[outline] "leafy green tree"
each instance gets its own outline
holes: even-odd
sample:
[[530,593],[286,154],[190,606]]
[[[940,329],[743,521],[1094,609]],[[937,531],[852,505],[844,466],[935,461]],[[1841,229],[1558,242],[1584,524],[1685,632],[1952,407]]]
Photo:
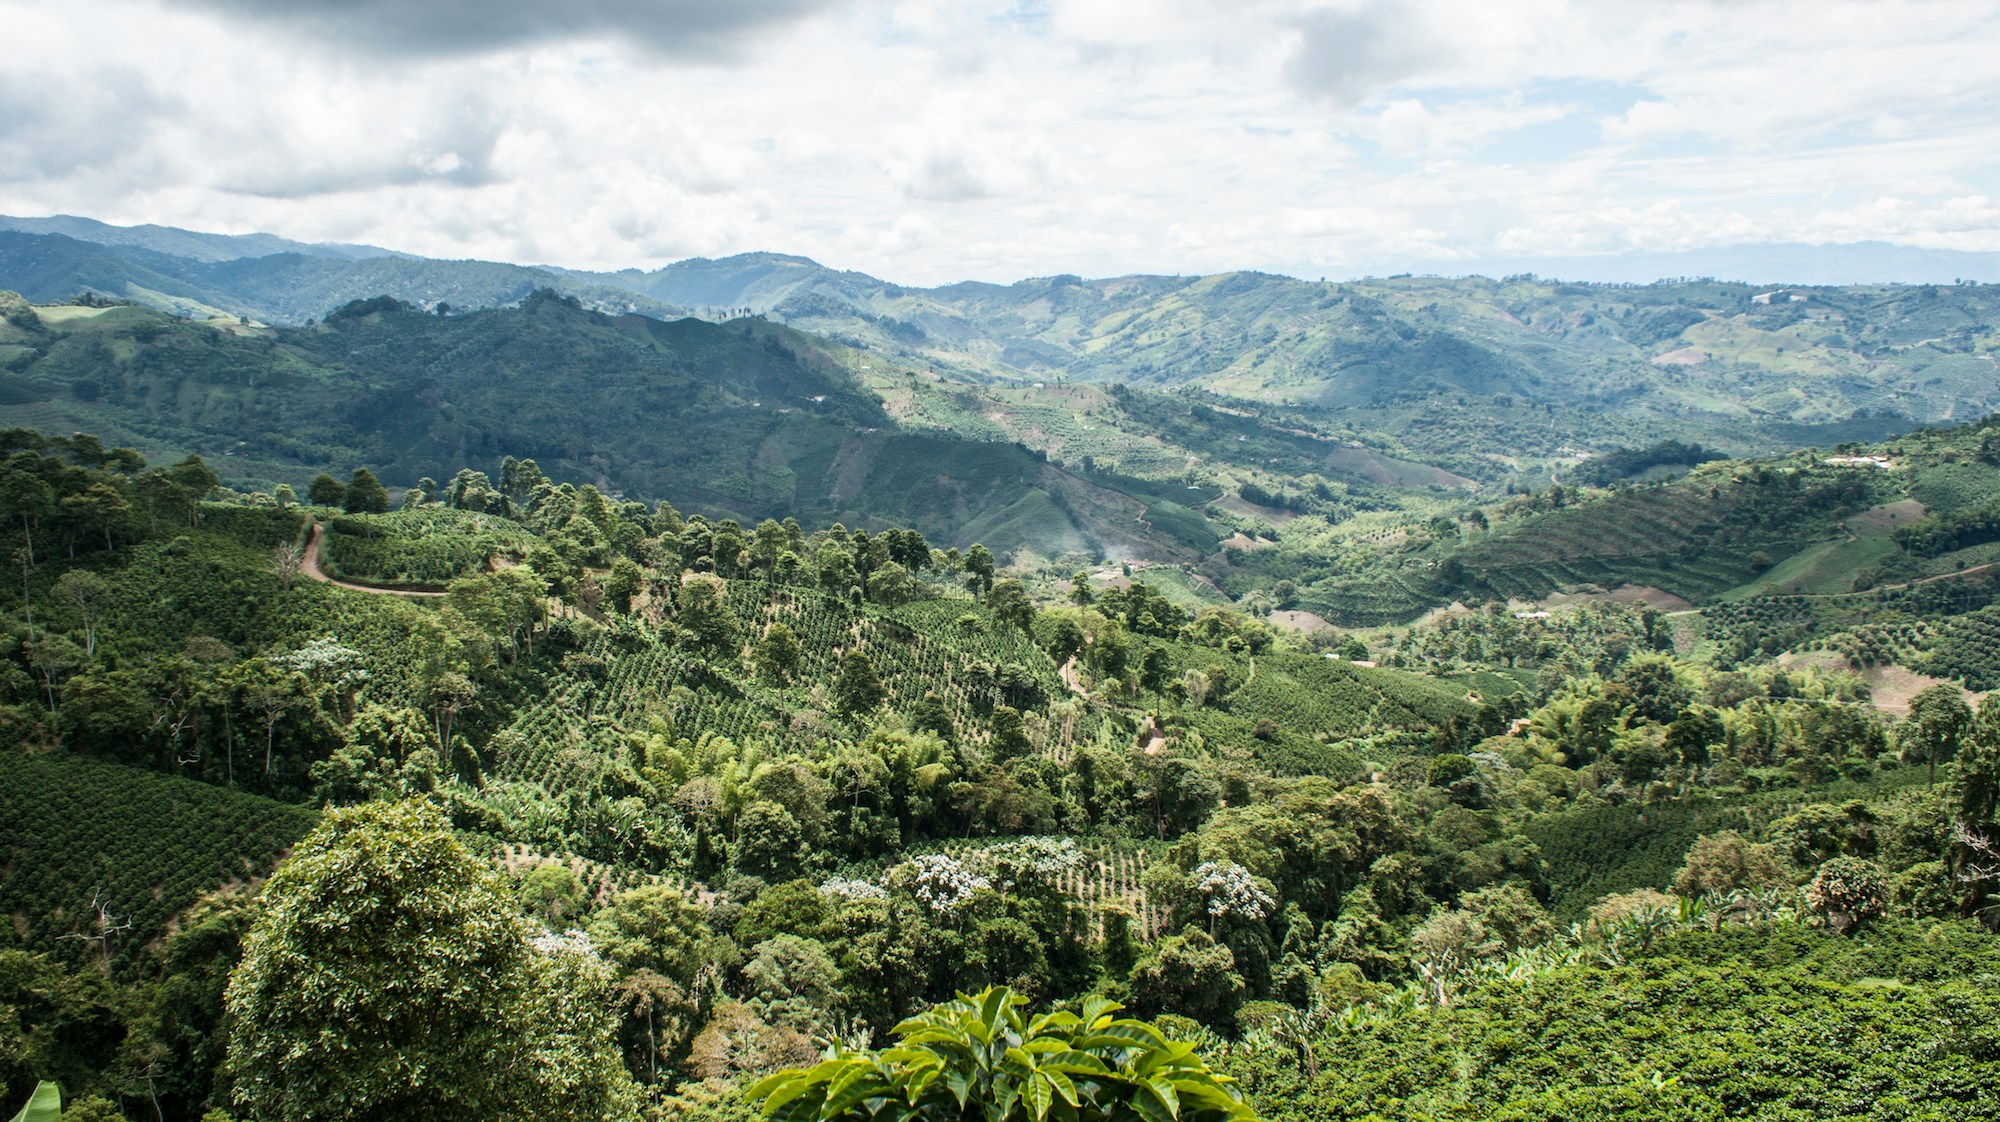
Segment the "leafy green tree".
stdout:
[[995,575],[995,560],[993,554],[982,544],[975,543],[966,552],[963,562],[963,568],[978,592],[982,595],[993,587]]
[[414,801],[330,811],[265,885],[265,904],[229,986],[229,1065],[239,1105],[251,1116],[300,1122],[365,1118],[424,1118],[441,1122],[558,1119],[595,1122],[632,1115],[633,1093],[611,1042],[604,964],[586,946],[556,937],[537,938],[490,866],[464,849],[440,810]]
[[390,498],[386,489],[369,469],[362,467],[355,470],[342,492],[344,509],[349,513],[386,513],[390,507]]
[[887,687],[883,684],[871,658],[863,649],[856,647],[848,650],[841,656],[839,673],[834,688],[835,699],[842,711],[850,715],[859,715],[873,712],[888,695]]
[[1091,575],[1088,570],[1078,569],[1072,574],[1070,581],[1072,586],[1069,598],[1072,603],[1080,607],[1089,606],[1095,599],[1091,584]]
[[633,601],[644,586],[644,574],[638,565],[629,558],[619,557],[614,561],[605,584],[605,594],[615,609],[620,613],[627,614],[631,613]]
[[760,675],[771,681],[782,684],[790,681],[803,666],[803,650],[793,631],[781,621],[774,621],[768,628],[753,652],[753,660]]
[[566,927],[574,916],[583,910],[587,900],[586,890],[566,864],[551,862],[536,865],[521,876],[517,890],[517,896],[524,910],[554,930]]
[[727,604],[727,587],[723,581],[713,576],[699,575],[688,578],[680,589],[676,623],[692,637],[696,645],[711,652],[719,654],[738,651],[742,640],[741,626]]
[[899,1046],[880,1052],[836,1047],[823,1064],[775,1073],[749,1089],[766,1117],[782,1122],[958,1122],[962,1119],[1014,1122],[1254,1122],[1255,1115],[1229,1078],[1211,1070],[1191,1044],[1173,1042],[1147,1022],[1114,1016],[1123,1007],[1101,996],[1085,999],[1080,1013],[1023,1014],[1026,999],[1000,986],[945,1002],[896,1026]]
[[869,598],[876,602],[892,606],[907,603],[918,598],[923,594],[924,586],[914,578],[902,564],[894,561],[886,561],[870,571],[867,579]]
[[328,473],[320,473],[311,480],[307,492],[308,502],[315,506],[338,507],[345,506],[345,486]]
[[1937,763],[1956,757],[1962,737],[1972,728],[1973,716],[1958,685],[1939,683],[1923,689],[1911,699],[1910,711],[1901,735],[1901,746],[1904,759],[1911,762],[1922,760],[1927,765],[1927,785],[1934,785]]
[[1006,760],[1025,755],[1033,749],[1026,731],[1024,719],[1020,711],[1005,705],[997,705],[990,714],[988,723],[989,747],[995,759]]
[[815,581],[828,595],[843,599],[847,598],[851,590],[859,586],[861,578],[855,566],[853,551],[839,542],[828,541],[821,544],[813,556],[813,569]]
[[1187,1016],[1208,1025],[1227,1026],[1246,993],[1246,981],[1236,969],[1235,954],[1206,931],[1191,927],[1162,941],[1154,951],[1135,966],[1130,979],[1133,999],[1142,1008]]
[[1000,624],[1013,626],[1024,632],[1029,632],[1033,618],[1033,607],[1021,582],[1017,579],[1009,578],[994,583],[987,589],[986,604]]

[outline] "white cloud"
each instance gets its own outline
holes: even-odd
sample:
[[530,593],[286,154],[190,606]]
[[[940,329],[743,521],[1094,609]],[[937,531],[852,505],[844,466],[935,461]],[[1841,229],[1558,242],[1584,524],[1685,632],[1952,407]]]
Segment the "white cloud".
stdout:
[[0,213],[54,213],[380,244],[422,253],[615,268],[753,250],[794,251],[910,283],[1072,273],[1415,270],[1490,256],[1665,250],[1733,242],[1885,240],[1930,247],[2000,250],[2000,92],[1990,78],[2000,19],[1985,3],[1852,0],[1652,3],[1572,0],[1333,0],[1307,8],[1284,0],[1053,0],[1045,8],[992,0],[953,5],[771,0],[730,7],[671,0],[482,5],[448,4],[312,3],[285,10],[241,0],[0,0],[0,23],[22,44],[0,76]]

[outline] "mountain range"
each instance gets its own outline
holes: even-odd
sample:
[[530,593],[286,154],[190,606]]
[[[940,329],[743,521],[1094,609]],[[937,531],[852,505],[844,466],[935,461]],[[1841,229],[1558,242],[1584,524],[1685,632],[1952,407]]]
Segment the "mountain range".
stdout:
[[640,498],[673,497],[719,516],[913,526],[944,541],[1034,552],[1192,561],[1306,514],[1403,511],[1577,481],[1608,483],[1721,455],[1768,456],[1972,420],[2000,408],[2000,289],[1982,285],[1764,286],[1704,279],[1631,285],[1409,275],[1330,284],[1246,271],[1208,276],[1052,277],[918,289],[786,254],[758,253],[610,273],[422,258],[382,250],[61,219],[0,219],[0,286],[27,297],[0,332],[0,422],[60,432],[90,430],[157,454],[203,453],[246,489],[369,464],[396,486],[507,455],[535,457],[553,472]]

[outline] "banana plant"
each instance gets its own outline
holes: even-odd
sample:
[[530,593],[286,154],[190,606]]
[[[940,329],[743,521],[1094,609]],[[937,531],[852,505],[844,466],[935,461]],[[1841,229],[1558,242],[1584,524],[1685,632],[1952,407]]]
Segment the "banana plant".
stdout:
[[1193,1044],[1171,1041],[1147,1022],[1113,1016],[1122,1006],[1097,996],[1084,1001],[1081,1013],[1024,1014],[1025,1000],[1006,987],[992,987],[976,995],[963,994],[895,1027],[900,1044],[880,1052],[834,1046],[816,1066],[779,1072],[751,1087],[750,1095],[773,1122],[1256,1122],[1256,1116],[1227,1076],[1211,1071]]
[[48,1081],[40,1081],[26,1105],[12,1118],[10,1122],[59,1122],[61,1111],[61,1097],[58,1084]]

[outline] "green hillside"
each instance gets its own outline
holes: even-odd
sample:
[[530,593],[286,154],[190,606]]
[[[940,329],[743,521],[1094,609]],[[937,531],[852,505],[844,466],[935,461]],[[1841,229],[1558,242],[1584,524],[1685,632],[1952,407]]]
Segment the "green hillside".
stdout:
[[[1771,660],[1803,642],[1963,658],[1990,632],[1971,566],[1836,596],[1745,594],[1689,615],[1595,601],[1524,619],[1499,604],[1367,634],[1301,636],[1260,616],[1286,593],[1258,588],[1235,608],[1203,604],[1200,566],[1099,567],[1059,586],[911,531],[742,521],[614,497],[509,457],[495,477],[461,469],[383,513],[365,476],[315,484],[320,504],[227,491],[199,457],[154,467],[133,450],[19,429],[0,434],[0,546],[21,565],[20,600],[0,604],[0,807],[10,840],[0,870],[0,1015],[0,1103],[47,1077],[132,1118],[263,1107],[232,1073],[288,1040],[322,1072],[350,1072],[381,1031],[351,1009],[476,1004],[511,1051],[555,1024],[597,1091],[671,1117],[733,1118],[737,1088],[818,1055],[813,1034],[876,1035],[933,1003],[1002,980],[1044,1004],[1110,994],[1207,1052],[1271,1118],[1378,1113],[1392,1100],[1441,1111],[1520,1101],[1546,1117],[1623,1103],[1663,1067],[1681,1072],[1675,1104],[1773,1117],[1848,1094],[1836,1051],[1748,1033],[1743,1016],[1879,1027],[1893,1044],[1853,1071],[1956,1119],[1975,1098],[1910,1082],[1917,1055],[1971,1080],[1990,1068],[1973,976],[1992,958],[1991,888],[1959,872],[1990,843],[2000,724],[1946,686],[1900,718],[1846,668]],[[1591,542],[1597,566],[1664,565],[1619,538],[1651,524],[1691,542],[1885,531],[1920,572],[1987,546],[1985,428],[1919,433],[1883,449],[1902,466],[1722,462],[1670,483],[1526,496],[1478,524],[1399,509],[1298,516],[1238,554],[1230,580],[1284,575],[1302,601],[1321,592],[1310,567],[1406,572],[1412,594],[1435,592],[1444,560],[1465,580],[1528,576],[1563,539]],[[182,330],[140,309],[73,309],[21,332]],[[440,347],[381,306],[308,337]],[[581,320],[567,339],[668,328],[601,319],[550,297],[510,316]],[[1571,1048],[1619,1022],[1611,1084],[1576,1079]],[[390,1047],[448,1067],[464,1060],[461,1035]],[[361,589],[330,584],[300,548],[308,541]],[[1679,999],[1688,986],[1727,997],[1711,1015]],[[796,365],[738,368],[719,393]],[[1162,506],[1178,484],[1129,483]],[[740,335],[682,325],[720,350]],[[284,1057],[256,1087],[291,1078]],[[1703,1064],[1726,1037],[1731,1064]]]
[[1196,557],[1222,535],[1197,515],[1149,528],[1138,519],[1144,490],[1108,474],[1074,475],[1014,443],[971,441],[953,433],[905,430],[852,375],[858,363],[843,347],[756,321],[730,325],[606,315],[544,290],[516,308],[455,315],[425,314],[387,297],[347,305],[313,328],[248,328],[232,322],[186,322],[138,307],[15,307],[0,326],[0,421],[61,433],[85,429],[156,452],[202,452],[240,489],[301,488],[314,472],[370,463],[398,486],[447,475],[468,461],[496,465],[503,456],[534,459],[555,474],[589,479],[609,492],[675,497],[695,508],[745,519],[793,515],[817,525],[907,524],[961,546],[979,538],[1007,554],[1024,547],[1046,554],[1135,549],[1164,558]]

